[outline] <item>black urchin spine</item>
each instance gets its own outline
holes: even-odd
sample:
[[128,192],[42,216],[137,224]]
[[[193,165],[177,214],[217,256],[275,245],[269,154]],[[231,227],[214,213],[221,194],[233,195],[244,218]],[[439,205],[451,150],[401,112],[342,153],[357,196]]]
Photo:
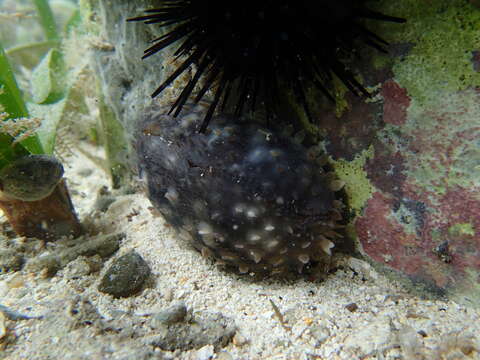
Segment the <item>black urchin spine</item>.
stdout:
[[175,57],[186,57],[181,64],[158,88],[151,96],[157,96],[194,64],[197,70],[170,109],[170,113],[177,117],[199,82],[200,87],[194,99],[197,104],[211,88],[214,96],[200,129],[204,132],[217,107],[223,112],[230,98],[234,97],[234,111],[237,116],[243,113],[248,104],[253,112],[260,102],[264,105],[269,116],[278,111],[281,88],[290,89],[309,117],[310,113],[306,98],[306,90],[311,85],[317,88],[329,99],[334,100],[329,90],[332,76],[337,76],[350,91],[358,95],[369,96],[368,91],[358,82],[342,60],[340,54],[354,54],[358,40],[383,52],[387,42],[369,30],[361,22],[362,18],[382,21],[402,23],[404,19],[385,15],[367,8],[364,0],[324,0],[320,1],[294,0],[246,0],[242,1],[196,0],[159,1],[159,8],[147,10],[146,15],[128,19],[171,28],[166,34],[154,40],[153,45],[146,50],[143,58],[149,57],[179,41],[181,42],[174,53]]

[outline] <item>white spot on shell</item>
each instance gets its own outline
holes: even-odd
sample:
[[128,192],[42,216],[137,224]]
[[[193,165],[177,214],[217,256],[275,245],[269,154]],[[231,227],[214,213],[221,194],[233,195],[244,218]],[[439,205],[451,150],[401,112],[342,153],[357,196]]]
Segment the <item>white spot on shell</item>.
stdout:
[[265,230],[268,231],[272,231],[276,228],[271,224],[267,224],[265,227]]
[[258,209],[254,208],[250,208],[250,210],[249,208],[246,214],[248,218],[254,218],[258,216]]
[[246,210],[246,206],[243,204],[236,204],[234,207],[234,213],[238,213],[236,214],[242,213]]
[[240,243],[236,244],[233,246],[238,249],[242,249],[246,246],[244,244]]
[[298,260],[304,264],[307,264],[310,260],[309,256],[306,254],[302,254],[298,256]]
[[235,230],[236,230],[240,227],[236,224],[235,224],[231,227]]
[[248,236],[248,240],[251,242],[256,242],[260,240],[261,238],[261,236],[260,235],[256,233],[253,233]]
[[321,248],[326,254],[331,255],[332,255],[331,249],[335,246],[333,242],[322,236],[320,242],[320,246]]
[[198,234],[203,235],[207,235],[212,233],[213,231],[212,227],[208,224],[204,222],[200,222],[198,225]]
[[276,198],[276,203],[282,205],[280,204],[284,204],[284,200],[283,197],[280,196]]
[[179,195],[176,189],[172,187],[168,187],[167,191],[164,196],[169,202],[173,204],[177,202],[179,197]]
[[301,247],[303,249],[308,248],[311,244],[311,242],[306,242],[302,244]]
[[174,163],[178,160],[177,156],[173,153],[169,153],[168,155],[167,153],[167,158],[169,162]]
[[252,250],[251,249],[250,254],[252,257],[254,261],[254,262],[258,264],[261,261],[262,257],[261,253],[257,251]]
[[270,249],[272,249],[276,247],[279,243],[279,241],[277,240],[271,240],[267,242],[266,241],[265,248]]

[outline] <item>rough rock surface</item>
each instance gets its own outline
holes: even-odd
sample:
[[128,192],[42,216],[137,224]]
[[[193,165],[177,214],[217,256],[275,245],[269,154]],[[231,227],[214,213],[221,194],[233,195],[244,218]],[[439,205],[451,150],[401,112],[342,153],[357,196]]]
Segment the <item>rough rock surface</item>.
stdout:
[[[372,24],[372,28],[391,43],[389,56],[365,51],[362,62],[352,64],[352,68],[360,69],[366,85],[371,86],[376,96],[366,102],[347,93],[339,97],[336,108],[319,102],[311,111],[318,120],[316,124],[307,124],[308,138],[321,144],[330,156],[337,175],[345,182],[352,215],[349,232],[358,242],[358,250],[378,268],[391,277],[401,279],[412,290],[441,297],[448,296],[464,303],[480,305],[479,291],[480,205],[479,194],[478,133],[480,115],[478,57],[480,46],[478,35],[479,9],[464,0],[406,1],[400,3],[384,0],[374,3],[383,12],[409,19],[405,25],[395,26]],[[153,3],[146,0],[119,3],[109,0],[91,1],[104,40],[116,46],[113,51],[96,50],[94,57],[108,102],[129,134],[142,110],[150,100],[148,96],[175,64],[159,55],[140,62],[141,53],[148,45],[146,41],[157,35],[151,33],[156,27],[125,23],[126,17],[138,15]],[[159,101],[168,105],[177,89],[172,86]]]
[[115,297],[127,297],[133,295],[139,291],[150,274],[150,268],[140,255],[133,251],[114,260],[103,276],[99,285],[98,289],[103,292],[111,295]]

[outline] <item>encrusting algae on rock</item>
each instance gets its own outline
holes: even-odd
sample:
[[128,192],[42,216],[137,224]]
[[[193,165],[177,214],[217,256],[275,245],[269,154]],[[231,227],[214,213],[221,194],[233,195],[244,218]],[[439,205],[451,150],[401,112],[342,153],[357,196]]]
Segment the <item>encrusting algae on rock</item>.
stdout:
[[139,161],[140,175],[146,177],[149,198],[171,225],[198,250],[205,256],[212,257],[222,264],[238,267],[240,273],[281,273],[288,270],[303,272],[312,264],[328,265],[332,249],[341,237],[343,203],[339,191],[343,184],[324,168],[318,151],[308,150],[285,136],[272,132],[252,123],[233,123],[227,115],[214,117],[206,133],[199,133],[203,111],[202,106],[197,106],[178,118],[166,115],[168,109],[158,107],[149,109],[139,124],[136,145]]

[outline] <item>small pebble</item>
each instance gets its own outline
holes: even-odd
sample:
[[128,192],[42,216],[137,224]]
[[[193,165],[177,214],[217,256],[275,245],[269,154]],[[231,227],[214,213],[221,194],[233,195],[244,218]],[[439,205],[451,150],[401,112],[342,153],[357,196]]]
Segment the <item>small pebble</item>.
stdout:
[[345,308],[351,312],[355,312],[358,308],[358,305],[355,303],[352,303],[345,305]]
[[419,330],[417,333],[423,337],[427,337],[429,335],[423,330]]
[[68,264],[67,265],[64,270],[64,276],[68,279],[77,279],[87,275],[91,273],[91,269],[89,264],[84,257],[79,257],[73,261]]
[[166,329],[158,331],[158,335],[152,338],[147,344],[161,349],[167,351],[171,351],[180,350],[185,351],[195,349],[199,349],[207,345],[212,345],[217,352],[231,341],[237,330],[233,320],[224,316],[220,313],[197,313],[193,319],[187,322],[173,323]]
[[122,256],[114,261],[103,277],[98,288],[102,292],[109,294],[115,297],[128,297],[133,295],[139,291],[150,274],[150,269],[147,264],[140,255],[133,251]]
[[182,322],[185,318],[187,314],[187,309],[185,303],[181,302],[175,304],[164,310],[154,315],[151,322],[154,327],[157,327],[174,324],[175,323]]

